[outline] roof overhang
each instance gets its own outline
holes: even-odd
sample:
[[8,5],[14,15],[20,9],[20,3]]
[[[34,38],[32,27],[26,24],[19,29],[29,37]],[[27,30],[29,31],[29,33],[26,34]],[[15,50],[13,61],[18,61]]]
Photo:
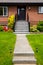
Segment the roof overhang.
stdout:
[[43,6],[43,0],[0,0],[0,4],[1,6],[5,5],[3,6],[8,5],[13,5],[11,6],[16,5],[24,5],[22,6],[27,5],[32,5],[30,6],[34,5],[32,6],[37,5]]
[[0,0],[0,3],[43,3],[43,0]]

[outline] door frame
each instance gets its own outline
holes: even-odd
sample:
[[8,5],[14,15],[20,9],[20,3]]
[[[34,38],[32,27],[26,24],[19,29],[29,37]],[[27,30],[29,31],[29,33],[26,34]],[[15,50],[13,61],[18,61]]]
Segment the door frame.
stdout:
[[18,8],[25,8],[25,21],[26,19],[26,6],[17,6],[17,20],[18,18]]

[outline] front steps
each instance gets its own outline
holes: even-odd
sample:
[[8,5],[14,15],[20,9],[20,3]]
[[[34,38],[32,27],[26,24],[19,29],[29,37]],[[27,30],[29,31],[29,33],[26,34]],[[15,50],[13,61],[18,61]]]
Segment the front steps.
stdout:
[[33,65],[31,64],[36,65],[36,59],[34,58],[34,54],[32,53],[16,53],[15,55],[14,53],[13,64],[30,64]]
[[28,23],[27,21],[17,21],[15,27],[15,32],[18,33],[25,33],[23,32],[28,33],[29,32],[29,28]]

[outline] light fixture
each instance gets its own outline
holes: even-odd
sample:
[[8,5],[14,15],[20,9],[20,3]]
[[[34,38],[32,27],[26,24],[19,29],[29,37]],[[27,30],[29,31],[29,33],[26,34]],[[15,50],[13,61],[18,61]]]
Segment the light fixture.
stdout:
[[32,7],[29,7],[29,11],[31,8]]

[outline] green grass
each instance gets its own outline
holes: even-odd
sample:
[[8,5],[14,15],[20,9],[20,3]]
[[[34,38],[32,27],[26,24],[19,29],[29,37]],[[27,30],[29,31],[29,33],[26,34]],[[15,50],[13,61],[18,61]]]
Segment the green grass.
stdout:
[[30,46],[31,44],[33,51],[34,49],[36,60],[37,58],[37,64],[39,65],[43,65],[43,34],[34,34],[32,35],[28,35],[26,36],[29,42],[30,42]]
[[16,39],[16,35],[12,33],[4,32],[0,32],[0,65],[12,65],[12,61],[14,48]]

